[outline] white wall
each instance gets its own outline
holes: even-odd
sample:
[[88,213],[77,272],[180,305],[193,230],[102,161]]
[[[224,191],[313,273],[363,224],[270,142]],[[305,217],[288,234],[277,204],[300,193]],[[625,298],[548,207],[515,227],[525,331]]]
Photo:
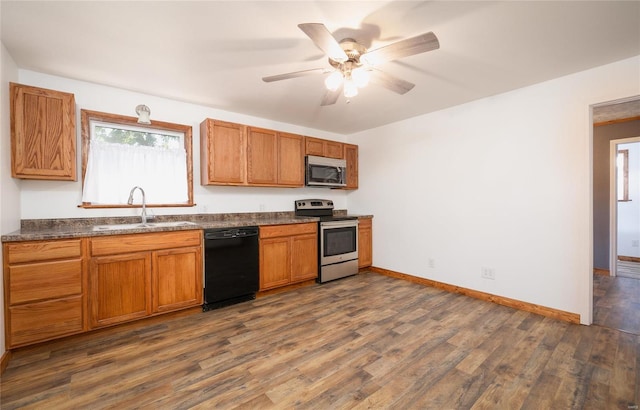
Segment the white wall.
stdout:
[[618,150],[629,150],[629,172],[628,176],[629,198],[630,202],[618,202],[617,215],[618,221],[617,254],[625,256],[640,257],[640,152],[640,142],[624,144],[618,144]]
[[[347,205],[347,192],[336,190],[305,188],[257,188],[216,186],[218,187],[200,186],[200,141],[199,124],[206,118],[211,118],[340,141],[344,140],[344,136],[325,132],[206,107],[128,91],[120,89],[48,75],[26,70],[19,70],[19,83],[73,93],[76,101],[78,150],[80,154],[80,110],[85,109],[131,116],[135,116],[135,107],[139,104],[150,106],[152,119],[189,125],[193,127],[193,158],[194,200],[198,206],[190,208],[156,208],[151,211],[156,214],[211,213],[273,211],[293,211],[293,200],[303,198],[325,198],[334,200],[337,209],[345,209]],[[81,176],[77,182],[46,181],[21,181],[21,219],[62,218],[133,215],[140,214],[138,209],[85,209],[76,207],[81,203]],[[78,169],[81,170],[81,156],[78,154]]]
[[[9,82],[15,82],[18,78],[17,66],[2,43],[0,43],[0,93],[1,97],[0,102],[0,233],[6,233],[18,229],[20,225],[20,201],[19,182],[11,177],[10,116]],[[2,330],[0,337],[0,356],[5,352],[4,327],[4,303],[0,303],[0,323]],[[0,294],[3,294],[3,280],[0,280]],[[2,247],[0,247],[0,261],[2,258]]]
[[[373,213],[373,259],[375,266],[579,314],[583,323],[590,323],[592,258],[591,239],[591,145],[590,104],[640,94],[640,56],[630,59],[353,135],[348,139],[360,147],[360,189],[349,196],[349,211]],[[482,279],[480,275],[482,267],[495,269],[495,280]],[[429,267],[429,259],[433,259],[434,267]]]

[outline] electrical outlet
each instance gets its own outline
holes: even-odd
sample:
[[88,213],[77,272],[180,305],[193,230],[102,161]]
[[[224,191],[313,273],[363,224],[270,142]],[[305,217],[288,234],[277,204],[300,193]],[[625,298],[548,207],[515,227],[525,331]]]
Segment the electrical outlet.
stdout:
[[631,246],[634,247],[639,247],[640,245],[640,240],[632,240],[631,242]]
[[494,269],[490,268],[482,267],[481,270],[481,277],[486,279],[495,280],[495,273]]
[[435,268],[435,260],[433,258],[429,258],[428,261],[428,267],[431,268]]

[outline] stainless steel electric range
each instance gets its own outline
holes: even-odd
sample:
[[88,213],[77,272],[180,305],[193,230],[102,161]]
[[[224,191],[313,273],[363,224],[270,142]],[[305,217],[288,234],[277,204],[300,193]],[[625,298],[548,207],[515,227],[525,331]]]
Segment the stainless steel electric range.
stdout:
[[333,201],[324,199],[303,199],[294,201],[296,216],[311,216],[320,218],[318,244],[319,242],[319,273],[317,282],[322,283],[356,274],[358,270],[358,221],[357,217],[345,215],[333,215],[334,207]]

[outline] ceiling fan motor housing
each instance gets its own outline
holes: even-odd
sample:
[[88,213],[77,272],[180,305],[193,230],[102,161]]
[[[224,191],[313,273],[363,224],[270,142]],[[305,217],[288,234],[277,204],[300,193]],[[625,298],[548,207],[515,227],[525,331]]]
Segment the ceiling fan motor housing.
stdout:
[[346,61],[335,60],[330,57],[328,58],[330,65],[339,70],[346,73],[350,72],[354,69],[361,67],[363,65],[360,61],[360,56],[366,53],[367,49],[353,39],[348,38],[341,40],[339,44],[349,59]]

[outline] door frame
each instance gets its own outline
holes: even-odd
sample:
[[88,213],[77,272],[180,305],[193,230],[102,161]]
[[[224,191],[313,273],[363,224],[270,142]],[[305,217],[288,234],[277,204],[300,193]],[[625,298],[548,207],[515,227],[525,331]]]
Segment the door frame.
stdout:
[[609,171],[609,231],[610,235],[609,240],[609,254],[610,258],[609,263],[610,276],[615,277],[617,270],[617,243],[618,229],[617,210],[618,206],[617,193],[617,159],[618,145],[630,143],[640,143],[640,136],[613,140],[610,141],[609,164],[610,164]]
[[[590,104],[588,112],[589,123],[588,127],[589,133],[589,145],[588,149],[589,167],[589,194],[590,208],[588,224],[589,230],[589,247],[587,251],[588,259],[587,266],[590,268],[585,273],[585,280],[586,289],[584,289],[584,295],[585,317],[581,317],[581,323],[585,325],[591,325],[593,321],[594,306],[593,301],[594,265],[593,261],[594,255],[594,222],[593,224],[594,212],[593,202],[594,194],[594,180],[593,176],[594,164],[594,109],[598,108],[626,102],[640,100],[640,95],[632,95],[634,96],[620,98],[613,100]],[[610,244],[610,255],[612,254]]]

